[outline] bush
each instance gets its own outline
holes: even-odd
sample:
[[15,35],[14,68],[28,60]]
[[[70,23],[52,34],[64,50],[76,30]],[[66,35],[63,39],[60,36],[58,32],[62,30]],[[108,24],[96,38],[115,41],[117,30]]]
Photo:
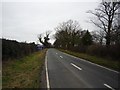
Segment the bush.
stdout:
[[109,56],[111,56],[111,57],[116,59],[120,59],[120,46],[116,45],[112,45],[109,49],[109,50],[108,54],[109,52]]
[[120,52],[120,47],[115,45],[114,45],[110,47],[109,48],[103,45],[92,45],[88,47],[86,51],[88,54],[94,55],[102,57],[108,57],[114,59],[120,59],[120,55],[119,50]]

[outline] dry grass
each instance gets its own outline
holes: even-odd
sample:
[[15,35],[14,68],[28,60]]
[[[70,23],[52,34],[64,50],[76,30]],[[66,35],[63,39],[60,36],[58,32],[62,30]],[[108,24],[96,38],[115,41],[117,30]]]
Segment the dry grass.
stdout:
[[40,74],[42,70],[42,68],[44,61],[45,54],[46,50],[41,50],[43,51],[40,51],[25,57],[21,59],[14,60],[10,60],[4,63],[3,64],[3,70],[2,83],[2,87],[5,88],[40,88]]

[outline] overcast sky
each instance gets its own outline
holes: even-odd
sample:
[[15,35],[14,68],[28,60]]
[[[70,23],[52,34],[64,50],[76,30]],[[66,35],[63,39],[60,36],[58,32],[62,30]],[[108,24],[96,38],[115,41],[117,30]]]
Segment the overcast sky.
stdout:
[[[99,3],[97,1],[93,0],[88,2],[89,1],[85,0],[84,2],[73,1],[69,1],[55,2],[56,1],[49,2],[45,1],[47,2],[29,1],[31,2],[25,1],[15,2],[15,0],[9,2],[6,0],[1,4],[0,2],[0,9],[2,6],[2,17],[0,14],[0,18],[2,18],[2,22],[0,19],[0,23],[2,26],[2,37],[9,39],[13,39],[21,42],[25,41],[30,42],[36,42],[36,44],[38,39],[37,36],[39,34],[49,30],[52,31],[51,36],[52,37],[55,32],[54,28],[57,27],[58,24],[68,20],[70,19],[78,21],[82,29],[94,30],[94,25],[91,24],[87,22],[87,21],[91,15],[86,13],[89,10],[93,10],[97,7]],[[52,38],[51,42],[53,43],[54,40]],[[1,29],[1,25],[0,27]]]

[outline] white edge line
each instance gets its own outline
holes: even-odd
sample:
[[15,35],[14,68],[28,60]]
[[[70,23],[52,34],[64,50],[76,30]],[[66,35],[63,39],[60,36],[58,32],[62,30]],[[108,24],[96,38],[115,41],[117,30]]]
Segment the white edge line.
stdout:
[[106,84],[104,84],[105,86],[113,90],[116,90],[110,86]]
[[80,70],[82,70],[82,68],[81,68],[76,65],[72,63],[70,64]]
[[112,71],[116,73],[120,73],[119,72],[108,68],[97,64],[93,63],[89,61],[87,61],[81,58],[76,57],[66,53],[62,52],[63,53],[74,58],[76,58],[84,61],[92,64],[97,66],[101,67],[110,71]]
[[50,87],[48,75],[47,62],[47,53],[46,51],[45,61],[46,73],[46,79],[47,85],[47,89],[50,90]]

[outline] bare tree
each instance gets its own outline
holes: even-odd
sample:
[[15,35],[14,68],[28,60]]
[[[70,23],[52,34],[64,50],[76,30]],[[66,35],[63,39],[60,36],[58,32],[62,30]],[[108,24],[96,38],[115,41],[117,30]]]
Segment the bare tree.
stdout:
[[39,33],[38,38],[40,42],[41,43],[46,47],[50,47],[51,44],[48,42],[50,40],[49,36],[51,32],[52,31],[46,31],[44,38],[44,40],[42,40],[42,34],[40,34]]
[[73,47],[78,46],[79,41],[80,37],[80,33],[81,29],[79,23],[77,21],[69,20],[66,22],[62,22],[64,23],[58,24],[60,25],[56,27],[55,30],[56,30],[55,39],[56,39],[55,44],[56,46],[66,48],[64,49],[75,48]]
[[38,38],[41,44],[42,43],[44,46],[44,43],[42,39],[42,34],[40,34],[39,33]]
[[91,10],[87,12],[90,13],[96,16],[97,18],[97,22],[96,22],[93,20],[90,21],[96,25],[96,26],[100,28],[106,33],[106,38],[105,36],[106,40],[106,46],[110,46],[111,41],[111,37],[113,28],[114,17],[115,18],[117,14],[118,16],[118,8],[120,8],[119,3],[117,2],[104,2],[100,3],[100,6],[96,9],[94,10],[96,11],[91,11]]
[[94,30],[96,31],[92,31],[91,33],[93,40],[95,43],[100,43],[98,44],[103,45],[105,37],[105,32],[101,30]]

